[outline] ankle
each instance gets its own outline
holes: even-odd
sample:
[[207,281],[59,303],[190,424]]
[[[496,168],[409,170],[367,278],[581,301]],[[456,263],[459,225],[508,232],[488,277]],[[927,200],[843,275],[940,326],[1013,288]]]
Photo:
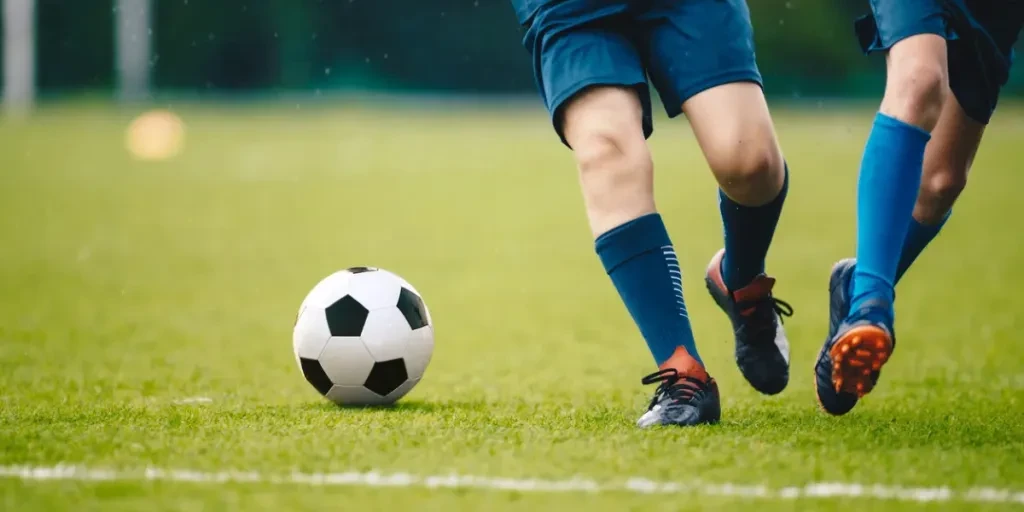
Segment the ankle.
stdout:
[[703,381],[707,381],[709,376],[702,362],[697,358],[693,356],[683,347],[679,345],[671,357],[659,365],[660,370],[672,369],[676,370],[679,374],[691,377]]

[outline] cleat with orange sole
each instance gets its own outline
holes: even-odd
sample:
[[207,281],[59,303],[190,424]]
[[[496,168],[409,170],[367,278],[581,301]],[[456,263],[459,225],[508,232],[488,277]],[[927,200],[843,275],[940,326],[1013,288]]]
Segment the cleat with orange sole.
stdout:
[[851,316],[850,308],[852,279],[856,266],[856,260],[848,259],[834,264],[829,283],[829,330],[814,367],[817,400],[822,410],[833,415],[846,414],[857,404],[858,400],[873,390],[877,383],[882,366],[890,359],[895,346],[895,339],[890,328],[891,316],[890,304],[877,303]]
[[[871,372],[866,368],[872,368],[878,371],[888,360],[892,352],[892,342],[890,334],[884,328],[874,325],[862,325],[852,328],[836,339],[830,351],[833,358],[839,363],[834,365],[832,378],[837,390],[848,393],[855,394],[860,398],[872,390],[875,383]],[[841,354],[847,353],[851,345],[858,348],[841,360],[837,357]],[[867,343],[861,342],[868,339]]]

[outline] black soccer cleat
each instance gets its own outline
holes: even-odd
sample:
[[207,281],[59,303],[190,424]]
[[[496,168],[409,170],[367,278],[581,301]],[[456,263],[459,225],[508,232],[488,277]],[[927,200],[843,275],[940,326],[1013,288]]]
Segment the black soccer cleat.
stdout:
[[895,345],[887,304],[869,305],[851,317],[850,312],[850,285],[856,266],[856,260],[846,258],[833,266],[829,284],[830,302],[829,332],[815,363],[816,396],[820,407],[829,414],[842,415],[850,411],[856,404],[858,400],[873,389],[879,379],[881,367],[888,361]]
[[707,270],[705,280],[709,292],[719,306],[728,316],[733,326],[735,341],[735,360],[742,374],[755,389],[764,394],[771,395],[777,394],[784,390],[789,381],[789,344],[782,323],[782,317],[792,316],[792,307],[784,301],[777,299],[771,294],[776,280],[763,274],[758,276],[747,286],[737,291],[729,291],[724,282],[721,270],[724,250],[720,250],[712,259]]
[[663,425],[690,426],[704,424],[714,424],[719,422],[721,415],[720,397],[717,383],[711,378],[707,376],[703,379],[680,374],[675,368],[667,368],[651,374],[641,379],[644,385],[660,383],[654,394],[647,411],[637,421],[637,427],[644,428]]

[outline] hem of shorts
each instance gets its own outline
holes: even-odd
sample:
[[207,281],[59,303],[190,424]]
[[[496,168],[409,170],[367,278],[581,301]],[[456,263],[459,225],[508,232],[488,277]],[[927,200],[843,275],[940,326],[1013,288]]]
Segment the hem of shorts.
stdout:
[[567,88],[550,102],[549,111],[551,122],[555,131],[566,146],[570,147],[559,125],[559,118],[565,102],[585,89],[590,87],[601,86],[635,87],[648,85],[646,81],[624,81],[618,78],[609,76],[603,77],[591,77],[578,81],[571,86]]
[[948,41],[953,41],[959,39],[959,35],[955,33],[933,31],[927,30],[923,30],[899,35],[895,37],[890,41],[882,41],[880,36],[876,35],[876,39],[867,47],[861,49],[866,56],[876,52],[888,51],[896,44],[911,37],[922,35],[936,35],[943,38]]
[[763,84],[762,77],[759,72],[752,72],[747,69],[724,72],[704,80],[695,85],[690,86],[682,90],[678,95],[678,101],[664,104],[665,111],[669,118],[674,118],[678,116],[682,113],[682,105],[691,98],[696,95],[712,88],[731,83],[744,82],[753,82],[763,89]]

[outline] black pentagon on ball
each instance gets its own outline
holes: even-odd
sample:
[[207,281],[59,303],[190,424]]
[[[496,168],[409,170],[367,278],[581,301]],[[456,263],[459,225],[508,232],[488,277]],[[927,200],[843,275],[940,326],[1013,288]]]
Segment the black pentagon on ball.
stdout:
[[396,359],[387,361],[375,363],[364,385],[369,390],[381,396],[386,396],[391,393],[408,380],[408,373],[403,359]]
[[318,361],[314,359],[300,358],[300,364],[302,372],[306,380],[319,392],[323,395],[326,395],[333,385],[330,379],[326,374]]
[[378,269],[371,267],[352,267],[347,269],[348,272],[355,274],[378,271]]
[[369,311],[352,296],[345,296],[334,303],[325,309],[326,318],[331,335],[337,337],[355,337],[360,335],[368,315]]
[[426,309],[422,300],[416,293],[403,287],[398,300],[397,307],[401,312],[409,324],[413,331],[428,325]]

